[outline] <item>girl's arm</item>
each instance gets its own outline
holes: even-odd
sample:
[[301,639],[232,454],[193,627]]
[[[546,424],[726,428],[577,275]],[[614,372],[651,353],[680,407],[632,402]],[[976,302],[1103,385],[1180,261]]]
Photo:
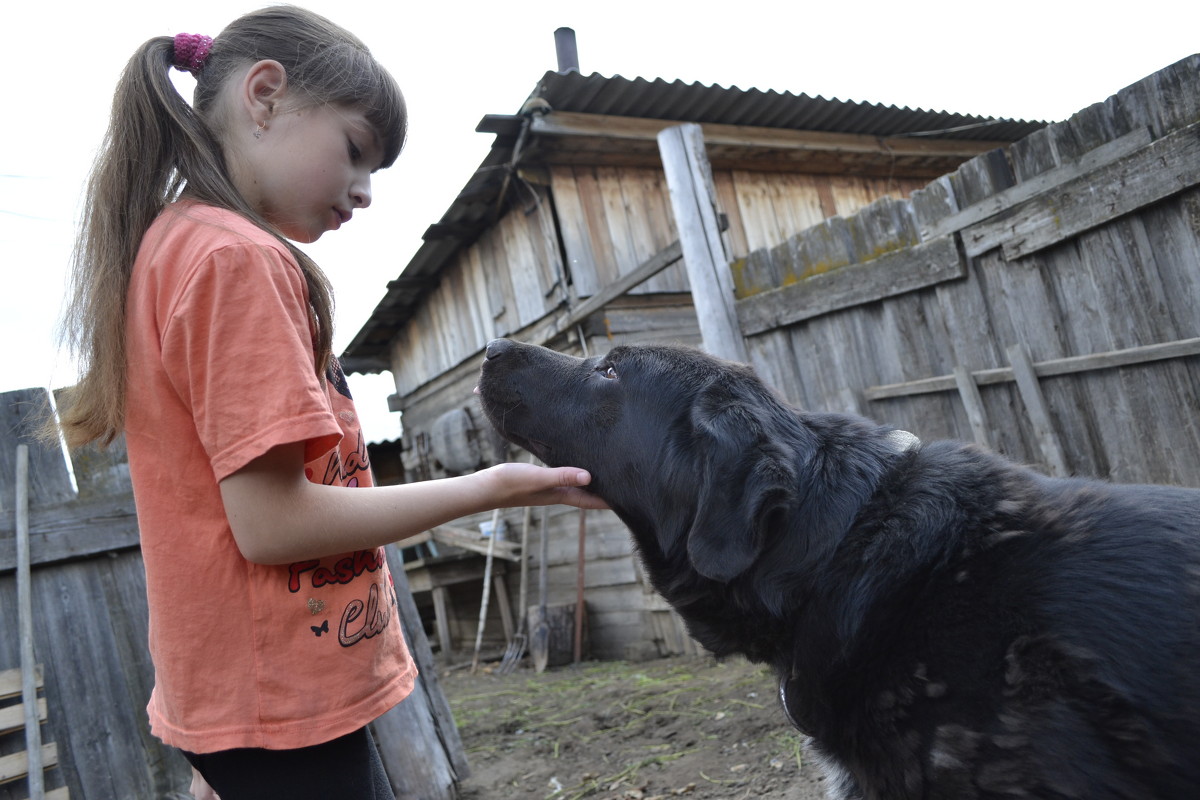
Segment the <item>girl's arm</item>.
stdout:
[[501,464],[470,475],[384,487],[352,488],[314,484],[304,477],[303,442],[277,446],[220,482],[220,492],[236,543],[245,558],[259,564],[282,564],[382,546],[470,514],[498,508],[560,503],[585,508],[607,508],[602,500],[580,488],[591,481],[587,471],[569,467],[549,468],[517,463]]

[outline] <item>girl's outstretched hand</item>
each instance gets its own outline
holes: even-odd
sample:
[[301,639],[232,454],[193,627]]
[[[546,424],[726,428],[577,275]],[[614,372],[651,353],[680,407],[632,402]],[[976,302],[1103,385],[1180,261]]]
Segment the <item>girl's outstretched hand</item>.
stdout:
[[496,465],[476,474],[489,483],[497,507],[513,507],[563,504],[585,509],[607,509],[608,505],[598,496],[582,488],[591,482],[591,475],[585,470],[572,467],[561,467],[553,468],[515,462]]

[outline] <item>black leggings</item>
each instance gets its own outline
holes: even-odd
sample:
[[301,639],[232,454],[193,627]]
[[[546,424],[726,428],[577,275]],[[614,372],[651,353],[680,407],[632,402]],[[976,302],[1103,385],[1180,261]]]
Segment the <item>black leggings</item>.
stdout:
[[205,754],[182,752],[223,800],[359,800],[396,800],[370,732],[365,728],[326,743],[290,750],[271,750],[255,748],[240,748]]

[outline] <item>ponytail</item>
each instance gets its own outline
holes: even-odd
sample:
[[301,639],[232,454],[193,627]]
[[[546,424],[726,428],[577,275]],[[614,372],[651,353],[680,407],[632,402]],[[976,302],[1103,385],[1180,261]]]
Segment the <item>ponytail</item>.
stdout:
[[232,183],[214,123],[215,99],[222,85],[240,66],[264,59],[278,59],[288,73],[289,81],[315,103],[342,102],[360,106],[384,143],[384,167],[393,163],[403,145],[407,119],[402,95],[391,76],[378,65],[359,39],[314,13],[278,5],[240,18],[213,40],[206,60],[192,66],[198,80],[194,107],[185,101],[169,78],[176,57],[174,39],[157,37],[144,43],[129,61],[118,82],[108,128],[87,187],[81,227],[75,247],[69,302],[63,324],[66,343],[76,357],[82,378],[65,393],[58,421],[69,448],[97,441],[108,445],[124,428],[127,369],[125,345],[126,297],[138,248],[152,221],[183,192],[203,203],[237,212],[279,239],[291,251],[305,277],[316,335],[314,368],[321,375],[332,362],[333,295],[329,280],[316,264],[250,207]]

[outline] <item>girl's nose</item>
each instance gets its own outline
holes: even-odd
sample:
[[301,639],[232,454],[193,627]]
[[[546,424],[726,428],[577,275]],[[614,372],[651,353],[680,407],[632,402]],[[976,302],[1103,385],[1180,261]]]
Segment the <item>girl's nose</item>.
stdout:
[[367,208],[371,203],[372,196],[370,175],[367,175],[358,179],[351,188],[351,195],[356,208]]

